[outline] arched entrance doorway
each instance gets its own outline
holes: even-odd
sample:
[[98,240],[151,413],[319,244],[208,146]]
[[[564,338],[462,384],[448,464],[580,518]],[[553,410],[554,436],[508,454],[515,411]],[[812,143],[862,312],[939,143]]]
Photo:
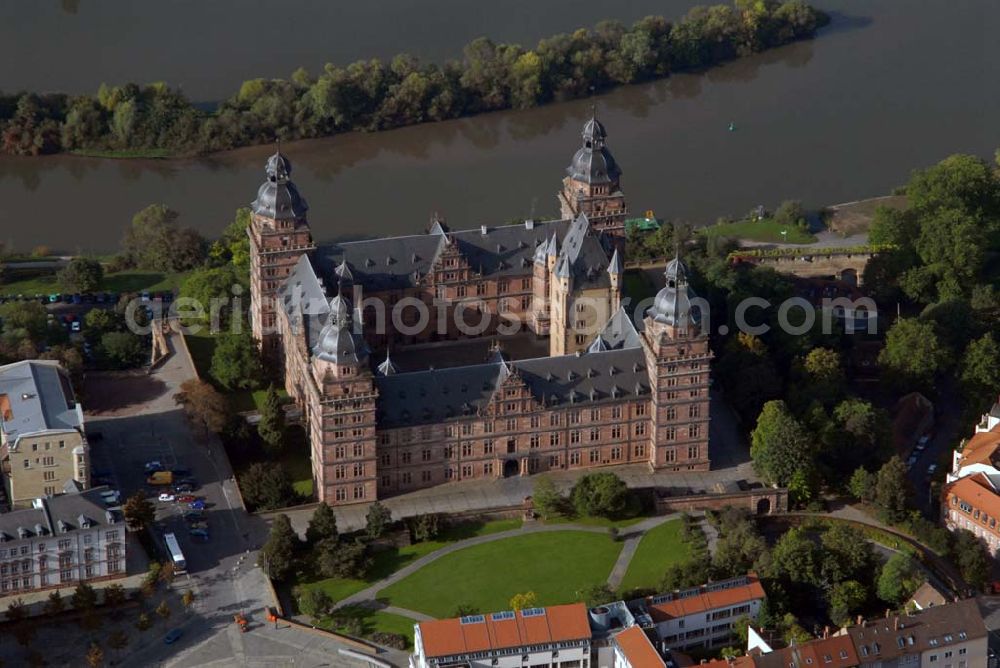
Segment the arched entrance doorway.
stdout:
[[756,510],[758,515],[765,515],[770,514],[771,510],[771,502],[769,498],[763,498],[758,500],[756,506]]
[[839,278],[841,281],[849,285],[856,287],[858,286],[858,271],[852,268],[847,268],[841,271]]
[[516,459],[509,459],[504,462],[503,469],[503,478],[518,476],[520,468],[519,463]]

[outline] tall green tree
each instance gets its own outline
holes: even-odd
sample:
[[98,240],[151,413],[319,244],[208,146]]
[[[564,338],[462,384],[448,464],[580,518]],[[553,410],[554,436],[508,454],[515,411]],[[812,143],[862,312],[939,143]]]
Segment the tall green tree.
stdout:
[[974,405],[983,406],[995,400],[1000,391],[1000,346],[991,332],[981,337],[971,342],[965,350],[961,363],[961,380],[967,399]]
[[211,361],[210,374],[217,383],[227,390],[252,390],[259,387],[263,374],[263,368],[258,350],[249,331],[244,330],[238,333],[227,331],[217,337]]
[[127,524],[129,528],[135,531],[142,531],[151,526],[155,520],[155,506],[146,497],[142,492],[138,492],[128,498],[123,506],[123,513]]
[[926,579],[911,557],[901,553],[892,556],[883,566],[877,582],[877,592],[880,599],[892,605],[900,605],[907,600]]
[[601,472],[583,475],[573,486],[570,497],[576,512],[582,516],[599,516],[611,518],[619,517],[626,511],[628,504],[628,489],[625,483],[616,475],[610,472]]
[[910,488],[905,465],[898,456],[894,456],[879,469],[876,479],[876,486],[874,500],[879,509],[881,516],[890,522],[900,521],[905,516]]
[[268,540],[261,550],[262,565],[267,569],[267,575],[276,580],[283,580],[290,575],[294,566],[295,553],[299,540],[287,515],[280,514],[273,520]]
[[260,412],[260,419],[258,423],[258,433],[266,449],[273,455],[280,453],[284,446],[286,425],[284,412],[275,386],[271,384],[268,388]]
[[835,584],[831,587],[828,598],[830,619],[836,624],[849,624],[857,613],[863,611],[869,597],[869,593],[865,586],[856,580],[846,580]]
[[64,292],[77,293],[91,293],[96,291],[100,288],[104,275],[103,266],[99,261],[84,257],[74,257],[57,275],[57,281]]
[[306,539],[309,544],[313,545],[322,540],[329,539],[337,540],[338,532],[336,516],[332,509],[328,504],[321,502],[314,512],[307,529],[306,534]]
[[971,532],[964,529],[954,532],[954,539],[950,550],[952,558],[959,569],[964,580],[975,589],[981,591],[989,581],[992,567],[992,560],[984,543]]
[[918,390],[931,388],[935,377],[944,367],[947,361],[947,353],[939,341],[933,325],[914,318],[900,318],[887,332],[885,345],[879,355],[878,362],[895,383],[903,390]]
[[809,435],[788,409],[784,401],[776,400],[765,403],[751,436],[751,456],[754,468],[766,481],[780,485],[787,485],[798,471],[807,471],[811,469],[815,448]]
[[178,225],[179,213],[162,204],[153,204],[136,213],[122,240],[122,250],[127,261],[137,268],[158,271],[187,271],[201,264],[205,258],[205,243],[202,237],[192,228],[183,228]]
[[366,517],[366,528],[367,534],[370,539],[376,539],[382,536],[392,522],[391,511],[379,501],[375,501],[369,508]]
[[256,462],[239,476],[241,492],[247,504],[256,510],[272,510],[292,505],[295,500],[295,492],[286,470],[280,463],[268,463]]

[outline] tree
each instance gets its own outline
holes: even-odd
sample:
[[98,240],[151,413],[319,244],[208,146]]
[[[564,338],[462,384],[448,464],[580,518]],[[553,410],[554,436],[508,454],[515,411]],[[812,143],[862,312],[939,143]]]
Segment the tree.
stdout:
[[252,390],[257,388],[264,373],[259,353],[249,331],[244,330],[240,332],[225,331],[217,338],[210,366],[210,374],[215,381],[224,388],[231,391],[243,389]]
[[369,508],[366,517],[366,531],[369,538],[374,540],[381,537],[392,521],[390,510],[378,501],[375,501]]
[[336,516],[332,509],[328,504],[321,502],[314,512],[306,531],[306,539],[308,543],[315,544],[324,539],[337,539],[338,533]]
[[584,601],[588,608],[599,606],[612,602],[619,599],[618,595],[606,582],[585,587],[577,592],[577,599]]
[[805,211],[800,201],[796,200],[784,200],[777,208],[774,213],[773,218],[777,224],[794,227],[803,226],[806,224]]
[[318,569],[325,577],[354,578],[363,578],[370,564],[368,556],[367,546],[362,541],[346,541],[342,543],[338,542],[336,538],[328,538],[319,542],[314,549]]
[[885,345],[879,355],[878,362],[900,388],[907,389],[927,389],[932,386],[934,377],[943,367],[946,361],[946,352],[941,345],[932,324],[911,318],[900,318],[887,332]]
[[140,269],[177,272],[191,270],[205,260],[205,242],[197,232],[189,228],[180,228],[177,224],[179,214],[162,204],[153,204],[135,214],[130,227],[126,230],[122,243],[123,254],[129,263]]
[[175,577],[176,571],[173,561],[165,561],[162,565],[159,574],[159,580],[166,585],[170,585],[173,581]]
[[65,608],[65,602],[59,590],[55,590],[49,594],[48,598],[44,606],[44,612],[46,616],[52,616],[61,613]]
[[182,384],[178,393],[174,395],[175,402],[182,406],[186,414],[190,420],[210,433],[219,433],[224,429],[229,419],[230,413],[229,406],[225,398],[207,382],[197,379],[189,379]]
[[250,258],[249,239],[247,231],[251,221],[251,210],[245,207],[237,210],[235,220],[227,226],[220,237],[212,244],[209,250],[209,258],[213,266],[233,265],[238,275],[250,276]]
[[439,515],[435,513],[428,513],[419,515],[411,519],[409,523],[411,538],[414,542],[423,542],[434,539],[439,535],[442,523]]
[[951,549],[951,555],[953,560],[958,567],[964,580],[973,588],[982,591],[990,579],[991,565],[991,558],[985,545],[971,532],[965,529],[960,529],[954,533],[954,539]]
[[787,584],[800,585],[813,584],[817,582],[820,572],[821,556],[817,547],[803,529],[793,528],[781,536],[774,546],[771,553],[770,572],[772,578],[784,580]]
[[148,630],[152,625],[152,621],[146,612],[141,612],[138,617],[135,625],[137,629],[141,632]]
[[878,470],[874,500],[879,509],[880,513],[888,522],[896,522],[902,519],[905,514],[909,488],[906,466],[898,456],[894,456]]
[[848,486],[851,495],[863,502],[870,502],[874,499],[877,476],[869,472],[861,466],[855,470],[850,479]]
[[991,333],[987,333],[967,346],[961,360],[961,379],[966,395],[975,406],[993,400],[1000,391],[1000,346]]
[[821,542],[823,547],[822,556],[822,573],[829,583],[838,583],[850,580],[863,580],[871,571],[875,562],[875,557],[871,546],[860,531],[848,525],[842,524],[835,524],[822,534]]
[[130,332],[113,332],[103,333],[100,338],[98,354],[101,359],[108,367],[116,369],[126,369],[138,367],[143,363],[146,355],[143,343],[139,336]]
[[480,609],[469,604],[458,604],[456,607],[451,617],[460,617],[476,615],[480,614]]
[[628,487],[615,473],[605,472],[587,474],[581,477],[573,487],[570,496],[573,506],[577,513],[583,516],[600,516],[612,518],[620,516],[626,511],[628,500]]
[[810,437],[781,400],[776,400],[765,403],[751,436],[751,453],[754,469],[768,482],[780,485],[787,485],[797,471],[808,470],[811,466],[813,450]]
[[758,531],[753,519],[748,512],[741,512],[733,508],[722,511],[717,529],[719,533],[712,558],[713,569],[718,573],[717,577],[734,577],[750,570],[760,570],[770,556],[767,543]]
[[75,610],[85,612],[93,610],[96,606],[97,602],[97,594],[91,585],[84,583],[80,583],[76,588],[71,598],[71,604]]
[[273,519],[268,540],[261,550],[261,554],[267,575],[275,580],[283,580],[291,573],[294,563],[294,559],[298,538],[287,515],[281,514]]
[[99,289],[104,277],[103,267],[99,261],[83,257],[74,257],[57,275],[57,281],[64,292],[73,293],[92,293]]
[[86,657],[87,664],[92,668],[98,668],[103,665],[105,659],[103,650],[97,642],[92,642],[89,647]]
[[127,499],[123,507],[123,512],[128,528],[134,531],[142,531],[151,526],[155,520],[156,509],[154,504],[147,499],[144,493],[138,492]]
[[565,509],[566,503],[566,499],[562,496],[549,476],[543,474],[535,482],[533,492],[532,501],[534,510],[540,514],[543,518],[550,518],[562,514]]
[[298,605],[300,612],[314,618],[318,618],[328,614],[333,607],[334,602],[331,598],[324,590],[317,588],[304,588],[299,594],[297,598]]
[[155,610],[156,614],[163,619],[166,620],[171,616],[171,610],[166,600],[162,600]]
[[182,596],[182,603],[186,609],[190,609],[193,604],[195,600],[195,594],[193,590],[189,589],[184,592]]
[[805,406],[816,400],[827,407],[842,395],[845,389],[846,381],[839,354],[835,351],[827,348],[813,348],[799,363],[797,370],[799,376],[800,392],[799,404]]
[[115,655],[121,650],[128,646],[129,642],[128,636],[122,629],[116,629],[109,634],[107,641],[109,647],[114,651]]
[[2,322],[2,332],[5,339],[12,340],[27,339],[36,343],[42,342],[48,329],[48,313],[45,307],[37,301],[11,301],[0,305],[0,322]]
[[924,582],[925,578],[911,557],[905,554],[897,553],[892,556],[883,566],[877,582],[877,593],[880,599],[892,605],[901,605]]
[[277,463],[269,464],[258,462],[251,465],[239,478],[241,492],[247,504],[256,510],[271,510],[287,506],[294,502],[295,494],[292,484],[283,466]]
[[14,623],[20,622],[27,618],[28,614],[28,609],[22,599],[18,597],[9,603],[5,615],[7,621]]
[[528,591],[528,592],[515,594],[511,599],[508,606],[514,611],[518,611],[531,608],[536,607],[537,603],[537,595],[532,591]]
[[705,559],[692,559],[685,562],[668,566],[658,586],[659,591],[668,592],[703,584],[710,579],[711,571],[711,562]]
[[285,439],[285,415],[275,386],[271,384],[268,388],[260,413],[260,420],[258,424],[258,432],[265,447],[272,455],[277,455],[282,450]]
[[[210,325],[224,327],[230,324],[234,317],[242,317],[242,313],[234,313],[234,297],[239,286],[240,294],[244,294],[247,287],[249,272],[239,274],[232,264],[219,267],[199,269],[190,273],[180,286],[178,305],[185,304],[184,311],[178,308],[178,312],[186,322],[193,324],[207,320]],[[213,315],[217,314],[218,322],[212,322]]]
[[863,609],[868,598],[868,592],[862,584],[855,580],[847,580],[833,585],[829,594],[829,617],[835,624],[848,624],[858,612]]
[[116,583],[110,585],[103,590],[103,598],[104,604],[113,610],[120,608],[127,600],[127,596],[123,586]]

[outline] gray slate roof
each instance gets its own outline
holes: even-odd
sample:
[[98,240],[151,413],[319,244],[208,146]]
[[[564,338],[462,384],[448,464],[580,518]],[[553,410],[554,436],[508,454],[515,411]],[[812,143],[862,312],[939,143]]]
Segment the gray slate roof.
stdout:
[[600,184],[611,183],[620,179],[621,170],[605,144],[607,134],[603,125],[595,117],[585,124],[582,135],[584,144],[576,153],[570,165],[566,171],[571,178],[590,184]]
[[84,520],[88,521],[92,527],[117,525],[123,523],[123,517],[119,512],[106,509],[100,494],[110,488],[105,486],[74,494],[65,494],[49,498],[42,499],[41,507],[34,507],[0,514],[0,542],[32,537],[40,535],[54,535],[80,529]]
[[637,348],[641,346],[639,331],[635,324],[632,314],[624,307],[619,307],[606,324],[604,328],[589,346],[588,352],[596,352],[627,348]]
[[582,407],[600,402],[614,401],[648,395],[649,381],[642,348],[623,348],[616,350],[507,362],[501,360],[483,364],[381,376],[375,379],[379,391],[378,420],[381,426],[398,427],[432,423],[473,416],[488,406],[496,390],[510,373],[517,374],[525,383],[535,398],[544,405],[578,405]]
[[257,214],[279,220],[305,217],[308,207],[307,202],[299,193],[296,187],[289,177],[292,170],[290,161],[279,151],[270,157],[266,164],[265,170],[267,178],[258,191],[257,197],[251,205],[253,211]]
[[6,415],[0,414],[0,426],[12,442],[22,435],[49,430],[81,430],[83,425],[82,420],[68,376],[55,361],[28,360],[0,367],[0,395],[6,395],[10,413]]
[[449,243],[455,243],[472,268],[485,276],[494,277],[530,275],[537,246],[547,240],[554,230],[561,236],[569,225],[568,221],[545,221],[494,227],[485,228],[447,232],[439,225],[426,234],[383,238],[318,246],[312,257],[317,273],[329,286],[335,283],[337,266],[346,261],[355,282],[370,290],[392,290],[412,287],[431,270],[438,256]]
[[563,238],[556,262],[556,276],[572,278],[574,288],[586,289],[591,288],[610,288],[609,265],[609,250],[606,246],[607,242],[593,232],[586,216],[582,214],[574,220]]

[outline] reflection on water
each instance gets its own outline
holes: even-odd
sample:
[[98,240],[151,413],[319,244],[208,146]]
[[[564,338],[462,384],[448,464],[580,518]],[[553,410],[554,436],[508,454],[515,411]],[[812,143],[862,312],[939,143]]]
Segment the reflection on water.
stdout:
[[[884,193],[907,178],[910,170],[961,150],[988,155],[1000,144],[992,119],[1000,115],[1000,45],[985,34],[985,27],[1000,22],[1000,5],[989,3],[954,5],[941,0],[922,3],[919,10],[904,2],[838,0],[836,23],[816,41],[792,45],[702,73],[677,75],[651,84],[621,88],[599,99],[599,113],[608,128],[610,146],[624,170],[623,184],[633,212],[653,208],[660,216],[704,223],[793,197],[817,206]],[[311,205],[310,220],[319,239],[416,232],[424,229],[431,212],[441,212],[454,227],[468,227],[525,216],[547,217],[557,213],[555,194],[567,163],[580,142],[579,130],[591,107],[585,100],[521,112],[506,112],[373,134],[355,134],[287,145],[297,184]],[[182,222],[214,235],[255,195],[270,148],[265,145],[188,161],[112,161],[71,157],[0,159],[0,238],[23,250],[42,243],[67,251],[113,249],[133,213],[152,202],[163,202],[181,212]],[[950,54],[976,67],[956,68]]]

